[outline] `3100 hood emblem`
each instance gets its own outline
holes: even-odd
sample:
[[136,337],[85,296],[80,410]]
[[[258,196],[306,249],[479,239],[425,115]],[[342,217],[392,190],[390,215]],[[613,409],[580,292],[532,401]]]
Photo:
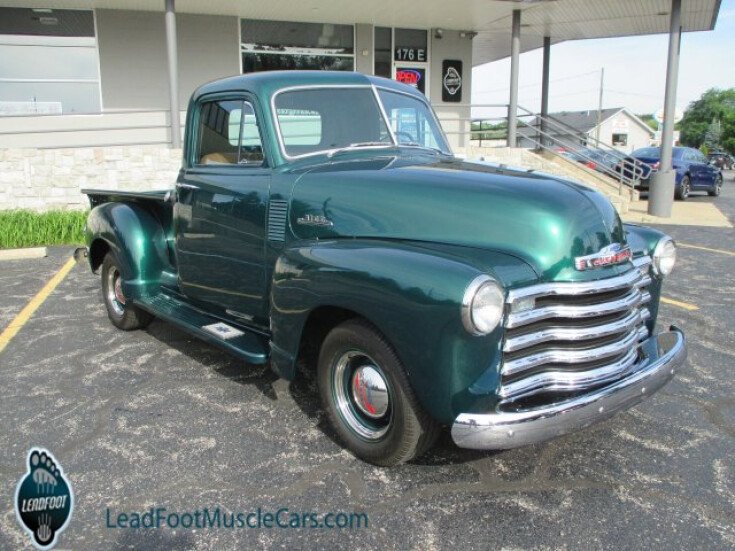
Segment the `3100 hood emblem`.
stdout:
[[575,259],[575,268],[581,271],[598,268],[611,265],[619,264],[628,261],[632,259],[632,252],[628,246],[624,246],[618,243],[614,243],[603,248],[597,253],[589,255],[577,257]]
[[296,220],[299,225],[305,225],[327,227],[331,227],[334,225],[332,221],[322,215],[306,214]]

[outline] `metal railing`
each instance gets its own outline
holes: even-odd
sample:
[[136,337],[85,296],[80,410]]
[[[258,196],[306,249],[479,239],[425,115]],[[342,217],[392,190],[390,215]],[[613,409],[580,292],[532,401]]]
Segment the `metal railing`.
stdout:
[[[624,189],[638,187],[641,181],[647,179],[652,171],[651,166],[641,162],[620,151],[613,146],[595,138],[551,116],[544,116],[519,106],[517,115],[518,127],[516,146],[547,152],[570,163],[581,164],[618,183],[618,191],[621,195]],[[484,111],[486,116],[480,117],[443,117],[439,111],[440,118],[443,124],[460,122],[459,126],[465,125],[458,130],[445,130],[446,135],[467,138],[468,145],[479,147],[508,147],[508,104],[459,104],[454,108],[464,108],[468,113]]]

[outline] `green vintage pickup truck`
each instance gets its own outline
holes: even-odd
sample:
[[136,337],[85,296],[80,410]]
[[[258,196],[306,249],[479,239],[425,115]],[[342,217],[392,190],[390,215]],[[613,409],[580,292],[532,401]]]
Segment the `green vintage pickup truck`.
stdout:
[[663,280],[672,270],[677,252],[672,240],[658,231],[622,223],[611,203],[599,193],[577,184],[534,172],[463,161],[453,156],[436,116],[422,94],[400,83],[353,73],[315,72],[273,72],[228,78],[199,87],[189,103],[182,167],[174,190],[144,193],[86,190],[93,208],[87,223],[88,255],[92,270],[101,272],[103,297],[111,323],[124,331],[145,327],[155,315],[253,364],[269,363],[279,376],[292,380],[298,365],[315,372],[322,403],[339,438],[358,458],[380,465],[396,465],[424,453],[447,426],[457,446],[480,449],[505,449],[542,441],[592,424],[640,401],[666,384],[686,357],[685,337],[676,327],[657,335],[654,330]]

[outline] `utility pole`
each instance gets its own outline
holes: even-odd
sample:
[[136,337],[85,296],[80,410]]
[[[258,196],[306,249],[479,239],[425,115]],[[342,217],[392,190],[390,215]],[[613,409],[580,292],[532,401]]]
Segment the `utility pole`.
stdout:
[[600,78],[599,97],[597,117],[597,123],[595,135],[596,147],[599,147],[600,137],[600,127],[602,120],[603,99],[604,79],[604,66],[601,70]]

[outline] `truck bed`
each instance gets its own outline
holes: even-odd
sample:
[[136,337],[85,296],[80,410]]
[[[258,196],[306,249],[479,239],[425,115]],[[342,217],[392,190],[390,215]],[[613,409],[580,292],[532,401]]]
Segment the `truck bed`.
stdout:
[[109,202],[165,202],[172,190],[160,190],[136,192],[113,190],[91,189],[82,189],[81,192],[89,197],[90,203],[92,208],[98,205]]

